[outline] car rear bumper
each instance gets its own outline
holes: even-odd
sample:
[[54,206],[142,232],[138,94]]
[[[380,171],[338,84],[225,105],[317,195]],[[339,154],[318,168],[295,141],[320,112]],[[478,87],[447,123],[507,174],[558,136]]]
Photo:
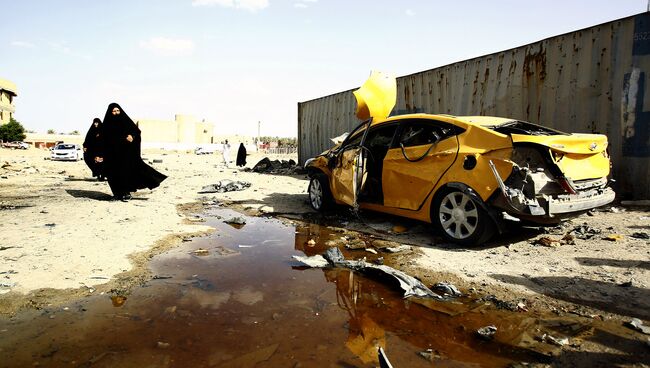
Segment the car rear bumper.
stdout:
[[615,198],[615,193],[611,188],[607,187],[605,188],[593,189],[573,194],[560,195],[554,198],[549,199],[547,211],[549,215],[564,214],[589,210],[612,202]]

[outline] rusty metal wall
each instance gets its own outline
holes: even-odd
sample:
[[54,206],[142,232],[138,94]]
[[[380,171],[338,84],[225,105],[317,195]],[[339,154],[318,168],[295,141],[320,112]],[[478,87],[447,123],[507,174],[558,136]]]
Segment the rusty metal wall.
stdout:
[[[616,187],[619,198],[650,199],[650,94],[645,94],[650,68],[650,13],[644,13],[504,51],[397,78],[397,103],[392,115],[414,112],[441,113],[456,115],[490,115],[516,118],[570,132],[604,133],[608,136],[613,164],[613,176],[617,181]],[[359,122],[354,115],[356,103],[350,90],[298,104],[298,138],[300,163],[331,146],[330,138],[352,130]]]

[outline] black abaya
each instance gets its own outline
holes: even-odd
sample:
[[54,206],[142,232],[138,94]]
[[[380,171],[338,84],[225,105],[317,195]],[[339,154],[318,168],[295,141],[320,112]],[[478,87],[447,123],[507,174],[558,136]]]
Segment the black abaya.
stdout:
[[236,161],[236,165],[239,166],[245,166],[246,164],[246,156],[247,154],[246,149],[243,143],[240,143],[238,150]]
[[[134,192],[139,189],[147,188],[152,189],[158,187],[167,176],[157,171],[145,163],[140,157],[141,131],[118,104],[112,102],[107,110],[103,125],[104,140],[105,144],[104,160],[108,182],[115,197],[121,199],[128,197],[130,192]],[[121,114],[113,115],[112,111],[115,107],[119,108]],[[127,140],[128,134],[133,138],[132,143]]]
[[84,161],[92,172],[93,177],[97,177],[102,180],[103,174],[103,163],[95,161],[95,158],[103,156],[103,150],[101,128],[101,120],[95,118],[87,133],[83,143],[84,151]]

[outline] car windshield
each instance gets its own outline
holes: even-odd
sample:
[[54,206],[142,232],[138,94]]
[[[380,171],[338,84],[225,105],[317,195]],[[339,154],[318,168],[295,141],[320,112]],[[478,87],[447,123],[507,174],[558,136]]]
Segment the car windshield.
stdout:
[[72,144],[61,144],[56,147],[57,150],[66,149],[73,149],[76,147]]
[[493,130],[503,134],[515,134],[538,135],[536,136],[545,135],[569,135],[563,132],[531,123],[521,121],[513,120],[500,125],[488,126],[485,127]]

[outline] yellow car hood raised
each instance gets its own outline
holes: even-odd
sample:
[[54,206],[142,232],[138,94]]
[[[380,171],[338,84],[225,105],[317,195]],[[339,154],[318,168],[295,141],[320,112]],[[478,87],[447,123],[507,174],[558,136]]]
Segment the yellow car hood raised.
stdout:
[[536,143],[551,148],[552,150],[564,153],[583,154],[593,154],[603,152],[607,147],[608,143],[606,135],[596,134],[576,134],[564,135],[542,136],[525,135],[511,134],[513,143]]
[[362,86],[353,92],[357,102],[356,115],[360,120],[364,121],[372,117],[374,121],[386,119],[388,117],[396,103],[397,92],[396,85],[396,81],[395,77],[378,71],[372,71],[370,76]]

